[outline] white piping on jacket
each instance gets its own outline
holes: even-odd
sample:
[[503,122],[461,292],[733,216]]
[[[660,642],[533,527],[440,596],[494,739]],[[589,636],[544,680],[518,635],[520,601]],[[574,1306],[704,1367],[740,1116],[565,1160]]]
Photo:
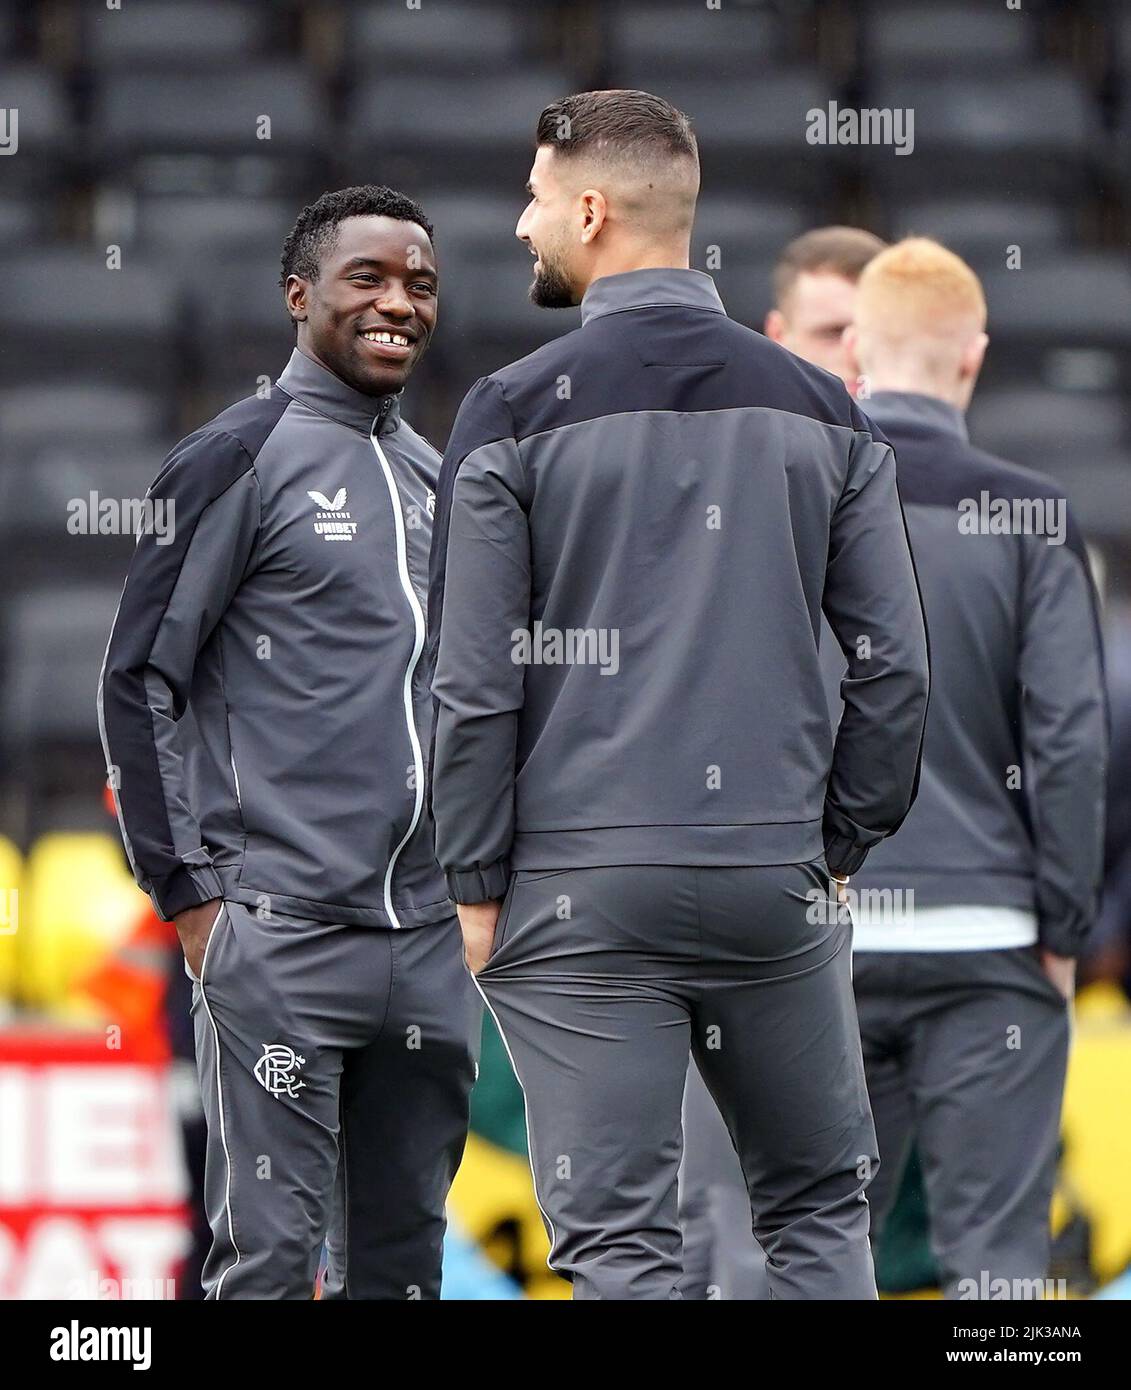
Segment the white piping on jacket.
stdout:
[[389,858],[384,881],[384,901],[387,914],[394,929],[402,926],[393,908],[391,888],[394,868],[401,851],[414,833],[420,820],[424,798],[424,776],[422,752],[413,710],[412,681],[425,643],[425,618],[411,581],[407,560],[407,541],[399,491],[390,463],[378,441],[376,421],[370,433],[370,440],[385,476],[393,506],[398,572],[401,584],[413,615],[415,627],[415,638],[412,653],[404,674],[403,693],[406,721],[413,754],[415,773],[415,805],[409,827]]

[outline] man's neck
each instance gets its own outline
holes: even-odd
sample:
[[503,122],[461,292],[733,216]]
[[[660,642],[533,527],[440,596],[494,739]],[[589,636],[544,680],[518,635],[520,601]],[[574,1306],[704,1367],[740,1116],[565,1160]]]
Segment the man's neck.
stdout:
[[885,392],[920,395],[942,401],[959,409],[964,409],[957,382],[949,389],[937,382],[925,380],[919,373],[889,370],[882,372],[863,372],[870,395]]
[[682,245],[675,247],[662,247],[628,250],[622,253],[606,254],[594,269],[589,283],[608,276],[644,269],[689,269],[689,246]]

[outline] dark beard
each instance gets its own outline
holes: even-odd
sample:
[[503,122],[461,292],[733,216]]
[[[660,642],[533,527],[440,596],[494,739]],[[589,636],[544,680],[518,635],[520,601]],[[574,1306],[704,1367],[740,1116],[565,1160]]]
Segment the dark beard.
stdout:
[[536,274],[529,290],[529,297],[532,303],[539,307],[552,308],[563,308],[574,307],[576,302],[572,287],[558,268],[546,265],[544,261],[541,270]]

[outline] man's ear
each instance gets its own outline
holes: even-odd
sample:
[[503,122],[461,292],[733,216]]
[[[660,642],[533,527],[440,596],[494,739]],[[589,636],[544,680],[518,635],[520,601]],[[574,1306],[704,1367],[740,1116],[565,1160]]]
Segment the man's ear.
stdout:
[[972,385],[976,382],[982,367],[989,342],[988,334],[981,332],[974,336],[965,347],[960,363],[960,376],[964,382],[968,382]]
[[592,242],[604,226],[607,216],[607,204],[604,194],[595,189],[586,189],[580,195],[580,205],[582,217],[581,234],[581,243],[586,244]]
[[306,298],[308,287],[308,281],[294,273],[287,277],[285,288],[285,300],[289,314],[294,322],[304,322],[307,318]]
[[767,313],[764,324],[764,335],[776,343],[781,343],[786,332],[786,322],[783,315],[779,309],[774,308]]

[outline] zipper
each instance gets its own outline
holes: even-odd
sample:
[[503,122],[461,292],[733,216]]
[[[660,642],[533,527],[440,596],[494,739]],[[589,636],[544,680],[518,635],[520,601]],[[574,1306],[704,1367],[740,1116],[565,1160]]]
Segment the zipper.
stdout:
[[414,620],[415,638],[411,657],[404,674],[403,693],[406,722],[413,755],[415,774],[415,803],[409,827],[389,858],[384,881],[384,901],[387,914],[394,929],[403,927],[393,908],[391,888],[394,869],[401,852],[416,830],[421,817],[424,795],[424,779],[422,751],[413,708],[412,683],[424,647],[425,633],[425,619],[408,570],[406,533],[399,491],[391,466],[378,440],[378,432],[391,404],[391,400],[385,400],[371,429],[370,440],[385,476],[392,504],[395,531],[398,574]]

